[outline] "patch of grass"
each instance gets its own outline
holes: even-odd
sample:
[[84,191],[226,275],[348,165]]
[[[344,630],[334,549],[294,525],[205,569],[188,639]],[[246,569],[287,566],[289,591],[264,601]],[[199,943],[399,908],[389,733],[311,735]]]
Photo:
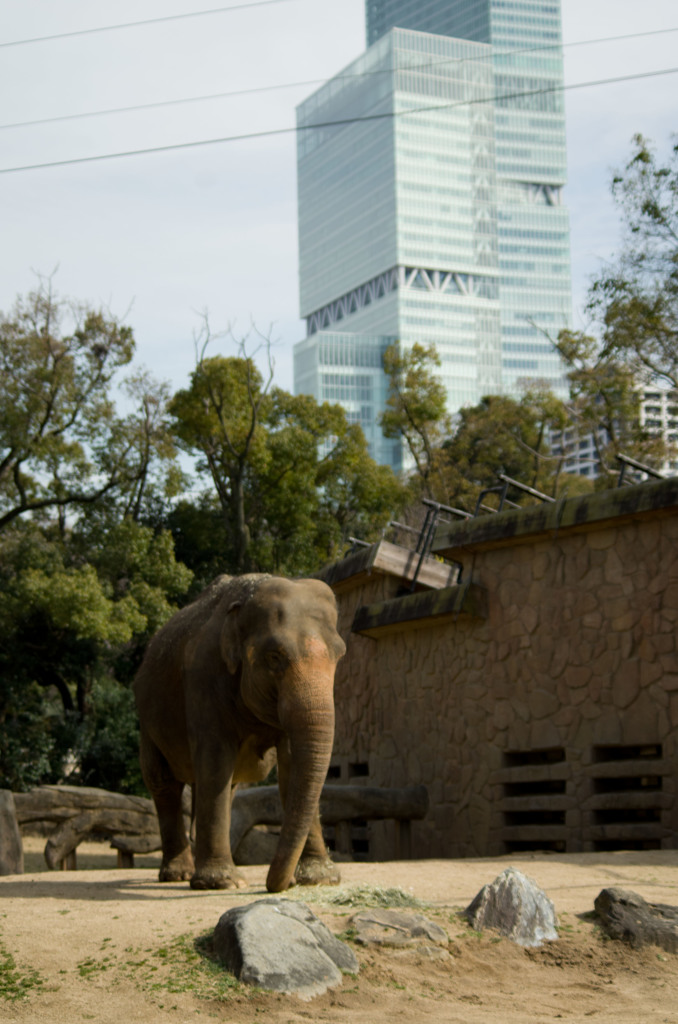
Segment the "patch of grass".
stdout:
[[14,1002],[27,998],[30,992],[40,988],[45,983],[38,972],[32,968],[23,971],[18,968],[12,955],[0,944],[0,998],[9,1001]]
[[353,908],[367,907],[390,908],[425,908],[427,904],[400,888],[385,888],[363,884],[349,887],[323,886],[305,889],[296,888],[286,893],[286,897],[307,902],[318,902],[335,906]]
[[81,977],[89,977],[109,969],[113,965],[111,961],[111,957],[107,956],[100,960],[96,960],[91,957],[87,958],[76,965],[76,969]]
[[192,992],[198,999],[224,1001],[234,995],[252,994],[255,990],[242,984],[222,966],[214,954],[211,930],[195,939],[189,934],[181,935],[162,946],[143,959],[126,961],[123,967],[139,987],[152,992],[165,991],[171,993]]
[[196,938],[189,934],[181,935],[156,948],[126,947],[121,955],[114,954],[109,943],[111,939],[104,939],[101,949],[108,954],[100,959],[89,957],[76,965],[76,969],[82,978],[90,978],[104,971],[113,970],[133,981],[138,988],[151,993],[193,993],[198,999],[224,1001],[233,995],[246,996],[253,994],[256,990],[242,984],[222,966],[214,953],[212,939],[212,930]]

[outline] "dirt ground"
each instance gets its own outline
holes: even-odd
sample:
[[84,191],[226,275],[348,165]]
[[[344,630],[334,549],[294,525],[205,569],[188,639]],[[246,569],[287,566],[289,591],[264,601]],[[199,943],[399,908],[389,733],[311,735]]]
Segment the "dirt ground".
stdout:
[[[26,839],[26,874],[0,878],[0,1020],[25,1024],[70,1024],[88,1020],[103,1024],[181,1024],[212,1019],[239,1024],[264,1020],[269,1024],[305,1024],[309,1021],[331,1021],[340,1024],[396,1024],[421,1021],[453,1024],[542,1024],[556,1020],[586,1024],[678,1024],[678,957],[652,947],[638,952],[602,936],[593,917],[593,901],[602,888],[612,885],[634,890],[650,901],[678,905],[678,850],[574,855],[521,855],[491,860],[396,862],[342,865],[342,886],[399,887],[427,903],[426,915],[444,926],[451,942],[441,953],[355,947],[361,966],[358,976],[345,976],[342,987],[306,1003],[292,996],[257,993],[231,983],[227,975],[206,959],[200,939],[228,908],[265,896],[265,867],[244,868],[250,887],[236,892],[193,892],[186,883],[158,885],[154,857],[140,858],[134,870],[119,870],[113,853],[104,845],[84,844],[79,848],[77,872],[45,872],[41,852],[44,840]],[[487,932],[480,937],[458,917],[480,888],[511,864],[535,880],[553,900],[560,920],[560,939],[530,952]],[[345,933],[351,910],[317,901],[323,890],[304,889],[304,898],[336,934]]]

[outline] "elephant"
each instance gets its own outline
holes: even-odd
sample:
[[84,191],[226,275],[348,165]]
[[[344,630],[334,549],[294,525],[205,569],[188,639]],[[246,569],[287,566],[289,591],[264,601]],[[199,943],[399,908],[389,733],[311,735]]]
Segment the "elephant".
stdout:
[[[347,649],[337,630],[337,607],[331,588],[318,579],[290,579],[262,574],[218,577],[189,605],[175,613],[151,640],[133,684],[140,725],[140,759],[143,777],[156,805],[163,848],[159,881],[189,880],[193,889],[230,889],[248,884],[234,865],[230,845],[231,799],[237,783],[262,781],[277,759],[279,785],[284,817],[278,844],[265,881],[269,892],[281,892],[294,883],[305,884],[339,882],[339,873],[331,860],[322,836],[318,806],[331,755],[334,736],[334,678],[336,665]],[[182,811],[182,796],[185,784],[193,786],[193,850],[186,834]]]

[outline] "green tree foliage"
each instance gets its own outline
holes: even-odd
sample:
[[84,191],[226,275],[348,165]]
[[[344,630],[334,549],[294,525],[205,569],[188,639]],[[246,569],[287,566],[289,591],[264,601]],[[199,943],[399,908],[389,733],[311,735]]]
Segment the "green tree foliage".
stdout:
[[325,562],[339,556],[351,534],[373,540],[403,501],[402,488],[389,468],[378,466],[369,456],[366,442],[360,426],[348,424],[344,410],[338,405],[320,404],[308,396],[293,396],[283,390],[274,388],[266,410],[266,460],[251,488],[252,538],[252,555],[258,567],[289,574],[314,572]]
[[86,712],[87,696],[97,673],[116,667],[120,680],[128,682],[147,640],[175,609],[171,601],[186,592],[191,580],[190,570],[175,561],[172,540],[168,533],[155,534],[151,529],[127,519],[120,522],[91,548],[76,533],[66,544],[58,537],[51,539],[31,524],[4,532],[0,537],[0,667],[30,683],[57,690],[66,711]]
[[193,580],[187,595],[192,600],[217,576],[230,568],[230,532],[216,494],[210,490],[175,503],[168,509],[162,509],[157,518],[157,523],[167,528],[173,537],[175,554],[178,561],[190,568],[193,574]]
[[[60,781],[68,758],[79,760],[89,751],[90,785],[97,746],[107,741],[98,735],[104,727],[91,695],[107,681],[109,697],[105,707],[114,707],[113,691],[119,691],[120,719],[109,728],[129,733],[126,760],[136,748],[136,734],[131,727],[131,694],[127,689],[149,638],[177,607],[173,601],[181,597],[190,584],[191,572],[175,560],[171,535],[156,532],[127,518],[96,537],[96,542],[75,532],[65,541],[57,530],[47,531],[33,523],[17,523],[0,534],[0,721],[3,738],[0,744],[0,784],[20,789],[40,781]],[[134,768],[128,766],[122,774],[134,786]]]
[[99,310],[56,299],[48,285],[42,285],[38,291],[18,300],[10,315],[0,314],[0,530],[27,514],[59,513],[61,528],[65,530],[67,509],[72,516],[105,501],[116,501],[126,513],[139,517],[152,484],[163,478],[163,485],[171,490],[178,482],[173,443],[166,426],[164,391],[147,375],[137,373],[127,384],[128,396],[136,407],[127,417],[118,415],[110,392],[119,371],[130,363],[135,348],[131,329]]
[[0,680],[0,788],[9,789],[15,792],[23,792],[46,781],[56,781],[63,761],[57,754],[57,730],[50,728],[56,720],[62,721],[61,716],[50,716],[44,693],[36,683],[27,684],[20,674],[12,672],[11,666],[3,665]]
[[[571,490],[587,485],[562,475],[562,459],[552,456],[549,446],[550,430],[561,430],[569,420],[565,405],[545,388],[535,387],[518,399],[495,395],[486,396],[477,405],[463,408],[452,420],[446,413],[446,391],[436,372],[441,363],[435,349],[417,344],[402,354],[395,345],[385,352],[384,365],[389,381],[389,396],[386,410],[382,417],[382,428],[387,437],[403,437],[416,467],[409,479],[411,496],[417,501],[422,496],[468,510],[474,509],[480,490],[496,485],[498,472],[550,494],[566,487]],[[418,518],[413,508],[406,518],[414,524]]]
[[[505,396],[486,396],[475,406],[462,409],[458,415],[453,432],[442,448],[442,462],[440,472],[446,488],[446,503],[472,512],[481,490],[498,484],[497,474],[501,473],[550,495],[567,492],[589,486],[582,480],[576,480],[562,473],[562,459],[552,455],[549,445],[549,431],[563,429],[569,419],[565,405],[548,390],[536,389],[527,392],[518,400]],[[519,503],[524,504],[529,500],[522,496]],[[492,497],[487,497],[487,503],[492,505]]]
[[401,352],[398,345],[389,346],[384,355],[384,366],[389,388],[385,411],[381,414],[380,422],[385,438],[403,438],[415,465],[423,492],[431,496],[434,485],[433,478],[436,472],[437,452],[450,427],[446,409],[446,390],[436,373],[441,361],[434,346],[424,346],[416,342],[410,349]]
[[78,779],[83,785],[101,788],[116,792],[144,795],[146,791],[141,772],[138,755],[139,747],[139,725],[132,691],[111,680],[98,680],[94,685],[91,695],[91,711],[78,737],[77,761],[79,766]]
[[620,252],[591,283],[587,308],[593,319],[594,333],[563,331],[556,344],[568,371],[571,399],[569,412],[581,435],[593,436],[600,473],[595,485],[599,488],[610,487],[619,468],[614,456],[623,453],[651,465],[658,465],[670,454],[664,442],[639,426],[640,388],[661,386],[678,388],[678,144],[673,146],[667,162],[662,164],[646,139],[639,135],[634,138],[631,158],[622,172],[613,175],[612,192],[622,219],[622,240]]
[[320,487],[320,514],[318,518],[320,549],[328,559],[338,556],[350,536],[374,541],[388,521],[399,513],[407,500],[407,489],[394,475],[389,466],[377,465],[369,456],[364,435],[359,425],[350,425],[339,435],[333,448],[320,465],[317,480]]
[[558,337],[557,346],[566,367],[570,393],[568,408],[570,422],[575,425],[580,437],[592,436],[597,465],[596,488],[602,489],[613,486],[620,469],[615,457],[622,453],[635,458],[646,464],[661,464],[666,455],[667,449],[665,442],[647,431],[640,423],[640,395],[636,370],[622,358],[605,351],[594,337],[578,332],[562,331]]
[[[176,492],[182,482],[174,442],[167,425],[167,389],[141,370],[119,379],[134,355],[133,332],[103,311],[55,298],[49,282],[18,302],[9,314],[0,314],[0,733],[0,784],[16,789],[61,778],[70,760],[85,750],[85,736],[94,741],[91,694],[98,678],[107,679],[123,693],[148,638],[168,616],[190,583],[191,571],[176,562],[170,533],[156,532],[140,523],[150,510]],[[116,388],[126,404],[122,415],[115,405]]]
[[667,162],[660,162],[650,142],[640,134],[634,137],[631,158],[623,171],[612,177],[612,193],[622,216],[623,239],[620,255],[594,280],[589,297],[589,308],[601,326],[602,356],[629,368],[638,381],[651,384],[662,383],[678,389],[678,142],[674,141]]
[[[265,379],[241,342],[238,356],[205,358],[204,351],[192,375],[190,387],[178,392],[169,404],[180,445],[197,457],[197,470],[211,479],[222,513],[228,541],[220,570],[234,572],[257,570],[291,574],[312,572],[339,552],[351,533],[374,537],[402,502],[402,489],[389,470],[371,461],[361,428],[348,424],[343,408],[302,396],[294,396],[272,385],[272,367]],[[205,533],[203,525],[214,513],[204,503],[199,514],[181,509],[185,542],[189,525],[194,538]],[[183,558],[188,555],[177,536]],[[174,515],[175,527],[182,526]]]
[[209,473],[230,531],[235,572],[247,570],[250,541],[245,494],[247,477],[257,473],[265,459],[265,432],[261,423],[262,409],[272,377],[265,383],[253,359],[246,357],[243,343],[241,356],[229,358],[218,356],[206,358],[203,352],[191,376],[190,387],[176,393],[169,404],[174,420],[174,430],[183,448],[191,454],[198,454],[198,471]]

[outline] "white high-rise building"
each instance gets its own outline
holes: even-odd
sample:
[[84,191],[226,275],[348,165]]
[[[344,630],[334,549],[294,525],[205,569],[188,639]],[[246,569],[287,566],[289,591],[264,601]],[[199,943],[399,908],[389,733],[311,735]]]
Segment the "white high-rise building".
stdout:
[[[554,333],[570,323],[569,227],[560,192],[565,179],[562,98],[554,89],[563,78],[560,52],[543,48],[559,41],[559,4],[505,3],[483,0],[419,2],[367,0],[369,50],[298,107],[298,176],[301,315],[307,320],[307,338],[295,347],[295,391],[342,402],[351,418],[362,423],[375,459],[400,466],[400,446],[383,438],[377,422],[387,394],[380,362],[384,348],[395,340],[405,349],[416,342],[437,347],[451,412],[490,393],[517,393],[524,382],[537,379],[563,391],[561,363],[543,331]],[[528,15],[499,11],[506,8],[532,9]],[[547,6],[551,20],[536,15]]]

